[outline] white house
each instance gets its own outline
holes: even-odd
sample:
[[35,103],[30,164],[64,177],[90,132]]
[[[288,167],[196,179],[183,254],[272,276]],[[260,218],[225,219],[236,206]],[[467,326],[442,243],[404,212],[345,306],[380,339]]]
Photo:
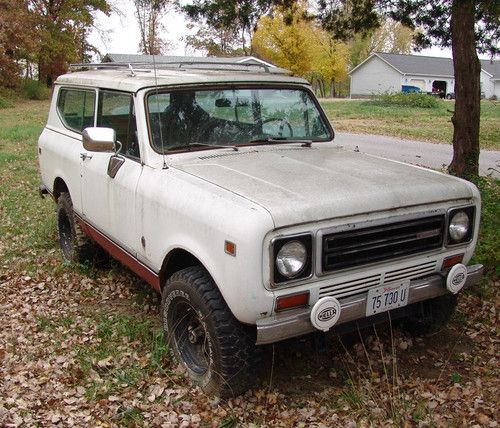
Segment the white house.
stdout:
[[[454,76],[453,63],[451,59],[434,57],[384,53],[376,52],[349,72],[351,78],[350,93],[351,98],[368,96],[388,92],[400,92],[403,86],[415,86],[426,92],[438,90],[445,94],[454,93]],[[480,77],[481,89],[487,99],[494,95],[500,98],[500,61],[481,60],[481,73]]]

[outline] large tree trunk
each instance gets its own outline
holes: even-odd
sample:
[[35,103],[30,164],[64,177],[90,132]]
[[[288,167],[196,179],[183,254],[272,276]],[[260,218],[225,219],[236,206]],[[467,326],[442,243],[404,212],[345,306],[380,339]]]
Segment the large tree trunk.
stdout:
[[452,48],[455,78],[455,109],[452,119],[454,128],[453,139],[453,159],[448,170],[453,174],[468,179],[478,176],[479,152],[480,98],[480,63],[477,55],[474,29],[475,19],[475,0],[453,0],[452,4],[451,23]]

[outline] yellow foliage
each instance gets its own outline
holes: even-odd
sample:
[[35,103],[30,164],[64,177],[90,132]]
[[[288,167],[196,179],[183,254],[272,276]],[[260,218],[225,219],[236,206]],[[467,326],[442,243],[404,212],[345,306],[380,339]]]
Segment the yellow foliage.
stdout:
[[285,23],[285,11],[279,8],[274,9],[273,16],[265,16],[260,19],[253,39],[252,50],[259,56],[281,67],[291,70],[294,75],[305,77],[310,79],[319,78],[328,83],[346,78],[349,55],[347,45],[333,41],[330,36],[313,21],[304,19],[305,5],[299,4],[289,17],[291,21],[289,25]]

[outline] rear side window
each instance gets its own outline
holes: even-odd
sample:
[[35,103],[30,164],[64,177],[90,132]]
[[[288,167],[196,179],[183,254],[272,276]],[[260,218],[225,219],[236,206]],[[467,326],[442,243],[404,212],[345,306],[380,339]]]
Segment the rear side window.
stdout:
[[77,132],[82,132],[85,128],[94,126],[95,98],[96,96],[94,91],[88,90],[63,88],[59,92],[57,107],[60,116],[63,122],[66,127]]

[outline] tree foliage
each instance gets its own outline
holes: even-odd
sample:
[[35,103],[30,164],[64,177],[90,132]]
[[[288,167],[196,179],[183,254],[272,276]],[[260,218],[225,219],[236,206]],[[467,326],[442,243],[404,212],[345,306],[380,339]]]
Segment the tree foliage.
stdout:
[[160,34],[166,30],[161,22],[161,18],[165,15],[166,10],[170,3],[170,0],[134,0],[135,14],[139,26],[140,34],[140,40],[139,49],[141,53],[148,55],[158,55],[163,53],[168,48],[169,44]]
[[21,75],[22,66],[21,61],[26,62],[30,57],[32,52],[35,48],[35,41],[30,33],[25,28],[33,28],[32,17],[27,11],[27,4],[20,2],[24,6],[19,8],[20,0],[0,0],[0,86],[13,87],[18,86]]
[[349,43],[349,47],[351,55],[351,60],[350,64],[353,68],[370,56],[373,52],[381,52],[403,54],[410,54],[414,43],[415,31],[390,18],[387,18],[382,21],[380,26],[376,29],[371,31],[366,34],[356,34]]
[[181,8],[193,22],[204,24],[216,32],[224,31],[226,36],[239,40],[239,44],[245,55],[252,54],[252,38],[255,31],[258,20],[270,11],[274,0],[195,0],[190,3],[181,7]]
[[[195,34],[185,37],[186,45],[204,53],[204,55],[209,56],[227,57],[244,55],[245,53],[241,47],[239,38],[231,28],[226,28],[222,27],[215,29],[210,28],[207,24],[197,25],[197,30]],[[190,28],[196,27],[192,23],[187,25]]]
[[100,11],[109,14],[111,10],[110,4],[105,0],[28,0],[27,4],[28,10],[34,21],[34,30],[37,40],[37,48],[33,54],[38,64],[40,79],[50,85],[56,77],[66,71],[68,64],[72,62],[85,60],[90,47],[86,41],[89,30],[94,23],[94,13]]

